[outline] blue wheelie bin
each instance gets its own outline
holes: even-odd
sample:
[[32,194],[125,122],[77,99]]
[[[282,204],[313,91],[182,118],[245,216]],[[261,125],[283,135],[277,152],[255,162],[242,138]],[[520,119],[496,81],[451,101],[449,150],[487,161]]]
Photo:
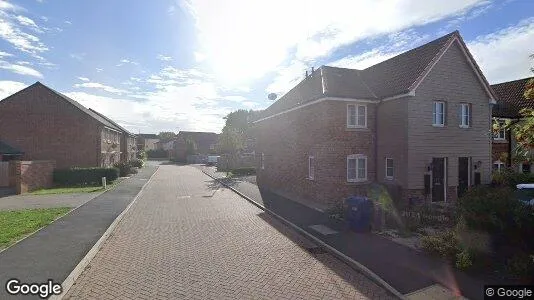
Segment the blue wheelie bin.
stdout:
[[350,229],[360,232],[365,232],[370,231],[370,227],[373,207],[372,203],[367,197],[357,196],[351,196],[345,200],[348,208],[347,219]]

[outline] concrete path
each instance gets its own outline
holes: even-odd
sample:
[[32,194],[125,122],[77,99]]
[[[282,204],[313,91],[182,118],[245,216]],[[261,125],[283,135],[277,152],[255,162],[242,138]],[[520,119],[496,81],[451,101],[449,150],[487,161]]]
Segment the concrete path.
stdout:
[[103,192],[95,192],[93,193],[65,194],[37,195],[14,195],[0,198],[0,210],[11,210],[30,209],[43,208],[66,207],[77,207],[99,196]]
[[128,205],[138,193],[152,174],[156,171],[156,167],[144,167],[137,175],[125,180],[113,189],[102,194],[88,202],[34,234],[0,253],[0,299],[9,298],[4,287],[8,279],[16,278],[26,283],[45,282],[50,279],[60,284],[70,273],[106,230],[113,221]]
[[112,234],[67,294],[65,298],[78,299],[317,299],[390,299],[391,295],[366,277],[330,255],[322,252],[307,240],[264,212],[210,178],[197,169],[189,166],[162,165],[140,196],[127,212]]

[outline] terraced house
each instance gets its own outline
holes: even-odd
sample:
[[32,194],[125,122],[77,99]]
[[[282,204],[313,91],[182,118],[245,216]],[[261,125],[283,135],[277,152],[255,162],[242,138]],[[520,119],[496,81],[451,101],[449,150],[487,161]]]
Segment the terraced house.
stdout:
[[371,182],[384,184],[396,200],[403,204],[414,203],[454,201],[472,185],[489,182],[491,173],[491,108],[496,98],[491,88],[465,44],[459,32],[455,31],[419,47],[362,70],[323,66],[315,70],[295,87],[265,110],[262,116],[254,123],[257,134],[258,182],[260,187],[319,208],[325,208],[341,201],[351,195],[366,195]]
[[74,100],[36,81],[36,83],[0,101],[0,140],[21,151],[23,160],[55,160],[57,168],[110,166],[114,163],[120,161],[122,129],[102,115],[86,108]]

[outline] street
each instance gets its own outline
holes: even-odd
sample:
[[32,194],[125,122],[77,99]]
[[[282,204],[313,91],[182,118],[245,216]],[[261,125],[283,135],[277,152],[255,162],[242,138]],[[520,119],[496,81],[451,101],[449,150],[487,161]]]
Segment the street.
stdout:
[[224,188],[197,169],[188,166],[162,165],[115,229],[110,237],[69,291],[65,298],[80,299],[140,299],[241,299],[245,298],[264,299],[380,299],[393,298],[386,291],[364,276],[329,254],[322,251],[289,228],[228,189]]

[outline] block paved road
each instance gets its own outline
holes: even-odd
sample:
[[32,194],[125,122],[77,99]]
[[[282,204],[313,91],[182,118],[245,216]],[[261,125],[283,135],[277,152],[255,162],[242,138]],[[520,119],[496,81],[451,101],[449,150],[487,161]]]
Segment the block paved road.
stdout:
[[77,280],[66,296],[71,299],[237,299],[389,299],[393,297],[365,276],[328,254],[310,253],[307,249],[313,247],[311,243],[275,219],[229,190],[224,188],[197,169],[189,166],[163,165],[118,225],[113,233]]

